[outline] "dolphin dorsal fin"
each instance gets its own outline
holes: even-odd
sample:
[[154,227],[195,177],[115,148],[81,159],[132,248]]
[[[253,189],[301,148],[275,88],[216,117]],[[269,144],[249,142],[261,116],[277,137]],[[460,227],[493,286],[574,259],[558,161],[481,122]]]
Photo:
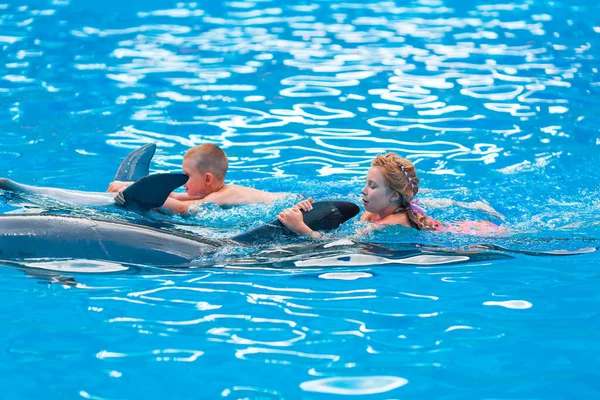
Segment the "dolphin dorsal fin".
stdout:
[[115,181],[136,181],[148,175],[149,173],[149,165],[156,151],[156,143],[149,143],[133,151],[124,158],[114,178]]

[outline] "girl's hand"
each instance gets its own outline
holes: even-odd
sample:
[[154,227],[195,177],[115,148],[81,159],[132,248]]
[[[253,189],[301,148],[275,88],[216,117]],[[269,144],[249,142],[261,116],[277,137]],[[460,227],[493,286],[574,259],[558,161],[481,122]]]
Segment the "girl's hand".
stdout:
[[296,208],[303,211],[310,211],[313,209],[312,202],[313,202],[312,198],[308,198],[307,200],[304,200],[295,205],[293,208]]
[[302,212],[298,206],[294,206],[294,207],[283,210],[278,216],[278,220],[286,227],[292,231],[300,234],[304,234],[308,231],[310,231],[310,228],[304,224]]
[[358,230],[354,235],[353,237],[356,238],[360,238],[360,237],[369,235],[372,232],[379,229],[382,229],[384,226],[371,223],[368,226]]
[[323,236],[318,232],[313,230],[304,223],[302,213],[297,205],[281,212],[278,216],[278,220],[286,227],[290,230],[296,233],[314,238],[320,238]]

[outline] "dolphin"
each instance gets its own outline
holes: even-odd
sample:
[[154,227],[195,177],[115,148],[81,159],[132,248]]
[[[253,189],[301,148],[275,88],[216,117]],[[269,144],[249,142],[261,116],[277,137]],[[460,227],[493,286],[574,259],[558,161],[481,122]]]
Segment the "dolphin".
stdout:
[[[135,208],[143,210],[148,210],[161,206],[172,191],[187,182],[187,176],[180,174],[161,174],[149,175],[149,164],[156,150],[156,145],[152,142],[133,151],[124,158],[113,180],[128,181],[137,181],[133,185],[127,188],[124,192],[127,208]],[[61,202],[77,206],[106,206],[115,204],[114,199],[116,193],[98,192],[91,192],[45,187],[37,187],[16,182],[7,178],[0,178],[0,189],[18,193],[41,195],[46,196]],[[129,199],[135,203],[129,206]]]
[[[147,211],[162,206],[169,195],[172,191],[186,183],[189,178],[187,175],[175,173],[173,174],[155,174],[146,176],[140,179],[128,187],[123,191],[126,201],[125,208]],[[43,195],[68,204],[79,206],[107,206],[116,204],[114,200],[116,193],[100,192],[89,192],[56,188],[31,186],[18,183],[6,178],[0,178],[0,189],[21,193]]]
[[[292,234],[275,219],[261,227],[244,234],[228,239],[212,239],[139,225],[125,222],[73,216],[40,214],[11,215],[0,215],[0,260],[16,262],[49,259],[78,259],[112,261],[117,263],[138,264],[157,266],[191,266],[194,260],[212,253],[225,246],[244,247],[257,243],[259,238],[275,240],[283,235]],[[314,230],[334,229],[359,213],[359,207],[352,203],[336,201],[313,202],[313,210],[304,213],[304,222]]]

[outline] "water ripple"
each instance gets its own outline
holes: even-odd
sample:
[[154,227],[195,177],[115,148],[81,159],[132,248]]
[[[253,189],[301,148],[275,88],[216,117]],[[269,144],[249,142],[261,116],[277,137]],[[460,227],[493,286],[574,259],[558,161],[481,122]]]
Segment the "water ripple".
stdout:
[[[334,243],[295,242],[257,249],[228,249],[186,271],[83,260],[46,260],[20,265],[1,262],[0,286],[5,294],[1,311],[5,337],[0,352],[0,369],[5,391],[19,398],[36,398],[41,393],[71,393],[89,398],[164,398],[165,382],[179,393],[198,393],[198,376],[203,376],[202,397],[295,398],[324,395],[366,395],[421,398],[491,397],[597,397],[597,356],[598,253],[574,250],[599,247],[598,132],[598,5],[590,1],[466,2],[426,0],[403,4],[386,1],[306,1],[151,2],[77,2],[57,0],[1,4],[0,118],[3,123],[0,176],[31,184],[97,191],[105,190],[122,158],[134,147],[152,142],[158,145],[151,172],[177,172],[188,147],[211,142],[222,147],[230,159],[229,182],[262,189],[359,202],[364,176],[374,155],[393,150],[415,162],[421,181],[419,196],[433,217],[445,221],[487,219],[504,225],[509,233],[501,237],[440,234],[384,228],[362,239],[369,244],[346,240],[363,226],[350,224],[333,235]],[[229,236],[272,219],[297,199],[291,197],[277,204],[225,210],[206,206],[192,218],[169,218],[170,228],[207,236]],[[125,220],[139,218],[106,210],[72,209],[47,201],[0,192],[0,213],[51,212]]]
[[368,395],[388,392],[405,385],[409,382],[405,378],[386,376],[369,376],[367,377],[344,377],[328,378],[303,382],[300,386],[304,391],[344,395]]

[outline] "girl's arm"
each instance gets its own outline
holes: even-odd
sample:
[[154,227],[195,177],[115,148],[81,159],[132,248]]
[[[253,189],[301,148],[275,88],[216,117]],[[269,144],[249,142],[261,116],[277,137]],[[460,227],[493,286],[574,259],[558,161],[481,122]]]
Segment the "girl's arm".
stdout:
[[302,213],[299,208],[295,206],[281,212],[278,216],[278,220],[286,227],[290,230],[298,234],[314,238],[320,238],[321,234],[317,231],[314,231],[304,223]]
[[290,230],[298,234],[314,238],[321,238],[322,236],[320,232],[314,231],[304,223],[303,216],[301,211],[308,211],[312,210],[312,198],[302,201],[296,205],[281,212],[278,216],[278,220],[286,227]]
[[[279,214],[278,219],[285,227],[298,234],[314,238],[323,238],[323,235],[319,231],[314,231],[304,223],[301,210],[308,211],[312,210],[312,197],[307,200],[304,200],[293,207],[283,211]],[[366,235],[374,230],[384,227],[374,223],[373,223],[377,217],[377,214],[368,212],[364,212],[360,219],[361,222],[371,222],[368,226],[358,231],[352,238],[357,238]]]
[[369,223],[368,226],[358,230],[352,237],[353,238],[359,238],[367,235],[373,231],[381,228],[383,227],[374,223]]

